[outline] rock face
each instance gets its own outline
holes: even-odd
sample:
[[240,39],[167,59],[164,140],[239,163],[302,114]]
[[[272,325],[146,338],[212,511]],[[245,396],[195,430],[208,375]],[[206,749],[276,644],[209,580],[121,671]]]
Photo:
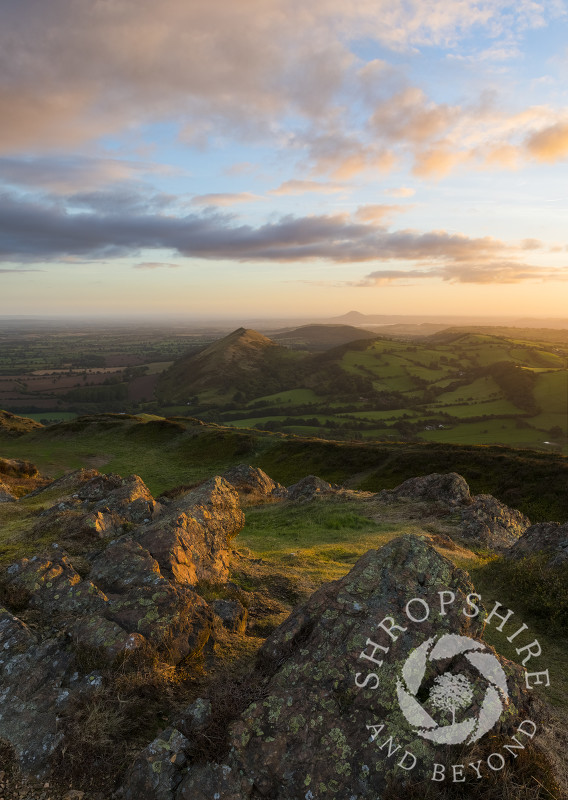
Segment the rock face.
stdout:
[[221,477],[215,477],[174,501],[161,516],[138,537],[140,544],[148,550],[158,562],[163,572],[178,583],[191,586],[202,580],[222,582],[227,580],[229,571],[230,542],[244,526],[244,515],[240,507],[238,494],[235,488]]
[[4,608],[0,607],[0,666],[2,670],[2,681],[0,695],[0,736],[10,741],[24,770],[35,774],[43,770],[47,761],[62,739],[57,727],[57,717],[66,707],[69,697],[69,687],[73,677],[71,669],[73,657],[55,637],[40,641],[27,626]]
[[299,481],[288,488],[287,499],[294,501],[305,501],[310,500],[317,495],[333,494],[338,489],[317,476],[310,475],[303,478]]
[[286,489],[267,475],[263,470],[249,465],[242,464],[231,468],[223,473],[223,478],[235,487],[239,494],[259,502],[266,500],[274,500],[283,499],[287,493]]
[[528,557],[542,553],[549,556],[548,566],[559,566],[568,562],[568,523],[562,524],[554,522],[539,523],[529,527],[508,552],[507,556],[513,559]]
[[450,507],[461,507],[471,505],[472,499],[468,484],[462,476],[456,473],[443,474],[433,473],[432,474],[409,479],[405,481],[393,490],[386,490],[380,493],[384,498],[405,499],[440,502]]
[[518,510],[510,508],[490,495],[483,494],[474,496],[473,502],[461,512],[461,533],[464,538],[473,540],[496,550],[503,550],[511,547],[530,526],[530,520]]
[[[252,703],[230,729],[230,749],[223,763],[193,764],[178,770],[165,794],[148,791],[144,797],[172,800],[242,800],[264,797],[274,800],[289,800],[326,798],[376,800],[395,773],[403,788],[410,775],[395,764],[408,750],[406,765],[416,757],[416,772],[439,759],[439,749],[416,731],[422,725],[439,731],[447,726],[448,718],[426,721],[424,706],[414,705],[408,718],[402,710],[409,687],[425,703],[417,682],[417,651],[426,663],[425,649],[443,641],[438,658],[427,667],[426,676],[431,686],[436,677],[455,667],[477,682],[469,705],[471,731],[490,686],[462,654],[473,649],[480,663],[498,663],[493,651],[479,640],[483,626],[481,615],[473,619],[463,614],[467,595],[474,590],[465,574],[419,538],[404,535],[377,551],[368,551],[345,578],[323,586],[267,639],[260,652],[260,664],[266,677],[265,699]],[[518,712],[525,712],[529,702],[521,692],[522,674],[520,668],[501,660],[508,686],[509,702],[497,700],[500,718],[491,728],[494,733],[509,733],[520,721]],[[430,615],[422,622],[413,622],[404,614],[408,601],[413,601],[411,616],[422,620],[426,605]],[[447,592],[443,615],[438,592]],[[126,798],[135,797],[131,783],[127,783]],[[403,628],[388,635],[393,623]],[[388,755],[391,745],[397,757]]]

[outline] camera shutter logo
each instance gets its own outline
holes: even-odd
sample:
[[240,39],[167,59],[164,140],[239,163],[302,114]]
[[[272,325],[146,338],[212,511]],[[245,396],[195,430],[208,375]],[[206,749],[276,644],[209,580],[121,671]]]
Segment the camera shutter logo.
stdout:
[[[406,719],[418,735],[437,744],[447,744],[474,743],[495,726],[509,700],[506,676],[497,658],[492,653],[487,652],[484,644],[468,637],[454,634],[445,634],[427,640],[411,652],[403,666],[401,675],[397,680],[397,694],[399,705]],[[417,696],[422,686],[428,665],[442,660],[451,659],[462,654],[487,682],[484,698],[478,713],[460,722],[455,721],[457,711],[467,708],[472,702],[474,686],[467,676],[447,671],[436,678],[427,698],[434,707],[451,714],[452,722],[447,725],[439,725],[419,702]]]

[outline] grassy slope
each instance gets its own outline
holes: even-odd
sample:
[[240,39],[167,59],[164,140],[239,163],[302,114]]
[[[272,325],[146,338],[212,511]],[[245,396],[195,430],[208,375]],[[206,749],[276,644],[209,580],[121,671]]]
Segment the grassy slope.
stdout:
[[352,487],[374,491],[395,486],[407,478],[420,474],[455,471],[464,475],[476,493],[489,492],[511,505],[520,508],[534,520],[568,520],[568,497],[565,490],[568,474],[568,461],[559,455],[498,447],[467,446],[433,443],[336,442],[197,424],[189,419],[168,421],[153,417],[132,417],[108,415],[62,423],[15,438],[0,435],[0,457],[27,459],[36,464],[43,473],[55,477],[67,470],[82,467],[95,467],[105,472],[140,475],[155,495],[176,485],[201,480],[234,464],[245,462],[260,466],[275,479],[287,486],[311,472],[337,484],[348,481]]

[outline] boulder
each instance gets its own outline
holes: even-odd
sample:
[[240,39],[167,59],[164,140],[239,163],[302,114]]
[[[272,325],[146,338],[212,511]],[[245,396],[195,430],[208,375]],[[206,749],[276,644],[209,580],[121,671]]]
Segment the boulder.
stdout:
[[137,538],[141,545],[149,551],[158,562],[163,573],[178,583],[191,586],[202,580],[222,582],[227,580],[229,572],[230,542],[244,526],[244,515],[239,504],[239,497],[235,488],[223,478],[215,477],[173,501],[156,521],[147,527]]
[[[258,671],[250,679],[262,683],[261,699],[254,702],[230,725],[228,750],[222,763],[193,763],[185,770],[174,800],[244,800],[263,797],[279,800],[326,798],[372,800],[382,796],[386,787],[398,782],[403,797],[405,784],[422,778],[441,757],[439,742],[451,735],[475,743],[484,732],[507,736],[532,711],[530,694],[522,690],[524,670],[503,659],[481,640],[484,612],[468,617],[467,596],[474,591],[467,575],[422,540],[406,534],[380,549],[367,552],[344,578],[325,585],[273,632],[260,649]],[[460,673],[471,691],[454,723],[429,694],[437,678],[452,680]],[[408,773],[396,763],[404,757],[407,767],[414,757],[416,769]],[[445,605],[442,610],[439,592],[444,592]],[[487,707],[491,706],[493,717],[488,720]],[[410,602],[412,619],[405,613]],[[148,793],[147,800],[159,795]]]
[[481,494],[475,496],[472,503],[464,508],[461,512],[461,533],[463,537],[496,550],[502,550],[511,547],[527,529],[531,524],[529,519],[518,510],[510,508],[490,495]]
[[405,499],[421,501],[439,502],[451,508],[467,506],[473,503],[468,484],[462,476],[456,473],[441,474],[433,473],[428,475],[408,479],[392,490],[383,490],[379,495],[384,499]]
[[548,566],[558,566],[568,563],[568,523],[561,524],[557,522],[548,522],[535,524],[528,528],[509,550],[506,555],[514,560],[541,554],[548,556]]
[[338,489],[317,476],[309,475],[287,488],[287,499],[294,501],[306,501],[311,500],[314,496],[327,495],[332,494]]
[[287,493],[286,488],[273,480],[261,469],[244,464],[240,464],[224,472],[222,477],[236,488],[240,495],[258,500],[266,500],[283,499]]

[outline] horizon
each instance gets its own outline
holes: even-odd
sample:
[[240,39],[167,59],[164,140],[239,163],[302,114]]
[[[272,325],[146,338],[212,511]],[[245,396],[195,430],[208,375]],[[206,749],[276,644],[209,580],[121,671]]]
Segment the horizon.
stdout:
[[372,314],[486,317],[562,317],[568,304],[565,171],[568,155],[568,93],[564,77],[568,55],[568,10],[564,0],[519,5],[508,0],[437,0],[433,3],[339,4],[334,0],[317,0],[307,8],[292,0],[227,5],[218,0],[205,5],[166,0],[158,8],[150,2],[101,4],[31,1],[0,8],[0,108],[4,122],[0,138],[0,315],[79,317],[186,314],[197,320],[239,318],[288,318],[291,307],[299,319],[341,315],[347,306]]

